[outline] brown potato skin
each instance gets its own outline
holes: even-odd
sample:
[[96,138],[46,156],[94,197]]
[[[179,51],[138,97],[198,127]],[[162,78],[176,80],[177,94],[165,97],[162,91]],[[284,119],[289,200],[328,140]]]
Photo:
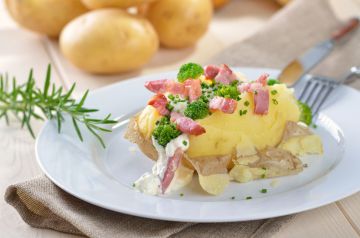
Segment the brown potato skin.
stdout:
[[60,33],[64,26],[73,19],[89,10],[84,6],[80,0],[5,0],[6,5],[7,9],[11,16],[17,23],[23,27],[36,32],[40,33],[45,34],[51,37],[57,37]]
[[212,0],[213,5],[215,9],[218,9],[224,6],[230,2],[230,0]]
[[137,69],[146,64],[157,51],[159,46],[159,41],[156,32],[148,20],[142,17],[129,14],[121,9],[98,9],[85,14],[71,21],[63,30],[60,37],[60,48],[64,56],[77,67],[91,73],[100,74],[110,74],[121,73]]
[[211,20],[213,11],[213,6],[211,0],[160,0],[150,4],[147,10],[146,15],[147,17],[154,26],[159,36],[160,41],[163,46],[170,48],[182,48],[194,45],[205,33]]

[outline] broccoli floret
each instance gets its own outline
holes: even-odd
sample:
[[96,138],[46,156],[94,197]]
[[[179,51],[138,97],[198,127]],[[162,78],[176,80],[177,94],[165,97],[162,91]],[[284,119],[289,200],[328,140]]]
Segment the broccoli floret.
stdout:
[[169,117],[164,117],[157,121],[157,123],[156,127],[154,130],[152,134],[158,143],[159,144],[164,147],[173,139],[179,136],[181,133],[176,127],[175,123],[170,122],[170,121]]
[[233,85],[219,85],[215,92],[214,92],[216,96],[219,96],[227,98],[231,98],[235,100],[239,100],[239,96],[240,94],[237,88],[237,85],[235,84]]
[[271,86],[276,84],[280,84],[280,82],[278,80],[274,79],[268,79],[267,81],[267,85]]
[[188,79],[192,78],[193,79],[197,78],[203,74],[204,72],[203,68],[199,65],[194,63],[188,63],[183,65],[182,65],[178,73],[177,77],[179,82],[183,82]]
[[312,113],[311,109],[307,104],[303,103],[300,101],[298,101],[298,105],[300,110],[300,118],[299,120],[309,126],[311,125],[312,121]]
[[198,119],[202,119],[209,115],[209,109],[207,103],[202,100],[198,100],[189,104],[185,110],[184,113],[185,116],[190,118],[194,120]]

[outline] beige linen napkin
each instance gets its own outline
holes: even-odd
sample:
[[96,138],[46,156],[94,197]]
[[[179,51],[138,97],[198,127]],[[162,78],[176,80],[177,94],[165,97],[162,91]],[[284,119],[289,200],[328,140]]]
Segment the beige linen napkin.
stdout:
[[[291,220],[292,216],[257,221],[211,224],[204,224],[169,222],[141,218],[109,211],[84,202],[66,193],[56,186],[44,175],[31,180],[8,187],[5,196],[6,201],[16,209],[25,222],[34,227],[53,229],[58,231],[94,237],[108,238],[119,237],[249,237],[268,237],[280,229],[282,225]],[[306,0],[296,0],[273,17],[269,23],[259,32],[242,42],[237,43],[213,59],[212,63],[225,63],[242,66],[281,67],[306,49],[318,42],[327,38],[331,31],[341,23],[335,18],[327,0],[310,1]],[[347,71],[350,65],[360,64],[359,46],[360,38],[359,31],[347,45],[342,46],[335,50],[329,58],[318,71],[336,77]]]

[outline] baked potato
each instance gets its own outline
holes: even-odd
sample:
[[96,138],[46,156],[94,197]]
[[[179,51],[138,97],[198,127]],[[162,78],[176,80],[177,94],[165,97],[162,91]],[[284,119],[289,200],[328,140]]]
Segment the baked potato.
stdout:
[[[177,160],[180,165],[198,173],[200,185],[208,194],[217,195],[223,191],[231,179],[240,182],[247,182],[251,180],[297,174],[303,170],[302,161],[297,156],[308,154],[322,154],[322,148],[321,139],[310,131],[307,126],[298,122],[301,117],[299,105],[294,97],[292,89],[287,88],[285,84],[271,83],[275,80],[268,80],[268,75],[262,75],[254,81],[244,80],[225,65],[219,66],[209,66],[203,69],[198,65],[190,63],[181,67],[178,76],[178,82],[170,80],[158,80],[147,82],[144,87],[157,94],[148,103],[144,110],[134,117],[129,124],[125,137],[138,145],[145,155],[154,160],[160,158],[163,164],[169,157],[171,162],[175,151],[181,150],[181,159]],[[316,146],[308,142],[316,141]],[[174,173],[177,168],[171,167]],[[161,172],[158,177],[165,175]],[[163,186],[160,180],[159,187]]]

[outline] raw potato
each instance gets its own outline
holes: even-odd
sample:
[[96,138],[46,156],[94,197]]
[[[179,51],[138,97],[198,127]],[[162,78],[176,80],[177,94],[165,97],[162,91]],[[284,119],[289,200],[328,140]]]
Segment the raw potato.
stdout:
[[147,11],[147,16],[155,28],[158,33],[161,44],[170,48],[180,48],[193,46],[206,31],[211,20],[213,8],[211,0],[160,0],[150,4],[150,5]]
[[230,2],[230,0],[212,0],[214,8],[217,9],[222,7]]
[[145,19],[137,16],[131,15],[119,9],[103,9],[90,12],[79,17],[69,23],[64,29],[60,37],[60,48],[65,57],[69,59],[73,64],[82,69],[92,73],[106,74],[119,73],[136,69],[147,63],[157,50],[159,45],[158,38],[154,29],[150,23]]
[[83,4],[85,4],[88,8],[92,9],[105,8],[116,7],[123,8],[127,8],[132,6],[136,6],[144,3],[148,3],[156,0],[82,0]]
[[78,0],[5,0],[7,8],[10,14],[15,21],[22,26],[36,32],[42,33],[52,37],[57,37],[60,33],[64,26],[70,21],[76,17],[84,13],[89,10]]

